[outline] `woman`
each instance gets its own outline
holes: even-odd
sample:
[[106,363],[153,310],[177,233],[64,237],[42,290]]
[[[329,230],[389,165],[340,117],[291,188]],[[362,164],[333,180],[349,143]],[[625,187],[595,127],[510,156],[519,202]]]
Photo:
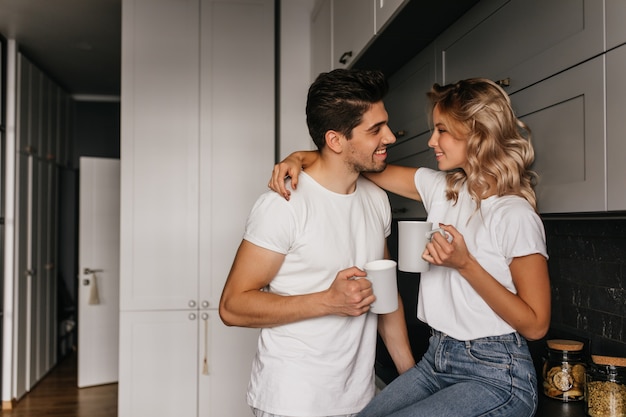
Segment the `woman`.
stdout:
[[[550,318],[550,290],[544,229],[536,210],[536,199],[533,189],[535,175],[529,168],[534,159],[529,128],[514,115],[509,97],[498,85],[486,79],[469,79],[445,86],[435,84],[427,95],[432,105],[433,132],[428,144],[434,151],[439,171],[389,165],[383,172],[366,174],[369,179],[388,191],[423,202],[430,221],[442,228],[447,235],[434,234],[421,257],[431,263],[430,271],[421,274],[417,316],[432,328],[428,350],[416,366],[394,380],[362,410],[359,416],[411,417],[422,416],[533,416],[537,405],[537,378],[526,340],[541,339],[548,330]],[[299,170],[317,158],[316,152],[296,152],[275,167],[269,186],[289,198],[290,191],[285,188],[284,177],[289,174],[295,191]]]

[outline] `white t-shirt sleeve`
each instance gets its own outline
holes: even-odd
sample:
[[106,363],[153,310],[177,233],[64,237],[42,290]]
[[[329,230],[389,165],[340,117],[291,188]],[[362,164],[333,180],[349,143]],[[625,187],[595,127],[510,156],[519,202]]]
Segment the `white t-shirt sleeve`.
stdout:
[[[445,184],[446,178],[444,172],[431,169],[429,168],[421,167],[415,172],[414,180],[416,188],[419,193],[425,208],[428,213],[430,213],[433,203],[438,200],[441,200],[441,194],[443,190],[445,193]],[[444,202],[445,200],[445,194],[444,196]]]
[[501,215],[506,216],[504,221],[496,222],[494,237],[498,241],[497,245],[501,248],[503,256],[510,262],[513,258],[525,256],[538,253],[548,258],[544,228],[540,218],[532,209],[530,205],[522,204],[513,204],[502,207]]
[[289,202],[279,195],[271,190],[259,196],[248,217],[243,238],[244,239],[258,246],[283,254],[287,254],[295,239],[296,227],[295,217]]

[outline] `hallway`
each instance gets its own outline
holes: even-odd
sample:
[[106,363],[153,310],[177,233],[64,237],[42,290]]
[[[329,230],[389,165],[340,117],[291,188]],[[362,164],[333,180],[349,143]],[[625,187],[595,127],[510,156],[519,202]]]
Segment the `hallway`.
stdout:
[[117,384],[113,384],[77,389],[77,356],[74,352],[65,358],[39,383],[26,396],[22,398],[12,410],[2,410],[0,417],[39,417],[43,416],[56,417],[117,417]]

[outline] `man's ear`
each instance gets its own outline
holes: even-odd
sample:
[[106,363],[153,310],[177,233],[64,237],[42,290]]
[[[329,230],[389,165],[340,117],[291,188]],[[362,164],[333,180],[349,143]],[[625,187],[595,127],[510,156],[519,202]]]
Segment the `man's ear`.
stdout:
[[341,153],[343,149],[343,144],[341,140],[343,137],[340,133],[333,130],[326,131],[325,138],[326,146],[332,151],[336,153]]

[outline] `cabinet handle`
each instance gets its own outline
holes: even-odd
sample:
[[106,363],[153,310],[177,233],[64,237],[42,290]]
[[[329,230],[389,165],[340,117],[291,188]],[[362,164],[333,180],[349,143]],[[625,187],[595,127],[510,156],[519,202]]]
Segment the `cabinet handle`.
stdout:
[[190,313],[188,317],[190,318],[188,319],[192,321],[196,320],[196,314],[194,313]]
[[395,135],[398,139],[398,137],[404,137],[406,135],[406,131],[404,130],[400,130],[396,132],[395,131]]
[[209,375],[208,357],[209,351],[208,344],[209,322],[208,318],[208,313],[203,313],[201,317],[204,322],[204,355],[202,363],[202,369],[201,371],[203,375]]
[[352,57],[352,51],[347,51],[342,54],[339,60],[340,63],[345,65],[348,61],[349,58]]
[[197,307],[196,306],[196,302],[195,300],[191,300],[188,302],[188,306],[191,308]]
[[510,77],[509,79],[508,77],[503,79],[495,81],[495,83],[501,87],[509,87],[510,85]]
[[210,304],[209,303],[207,300],[203,300],[201,304],[202,308],[208,308]]

